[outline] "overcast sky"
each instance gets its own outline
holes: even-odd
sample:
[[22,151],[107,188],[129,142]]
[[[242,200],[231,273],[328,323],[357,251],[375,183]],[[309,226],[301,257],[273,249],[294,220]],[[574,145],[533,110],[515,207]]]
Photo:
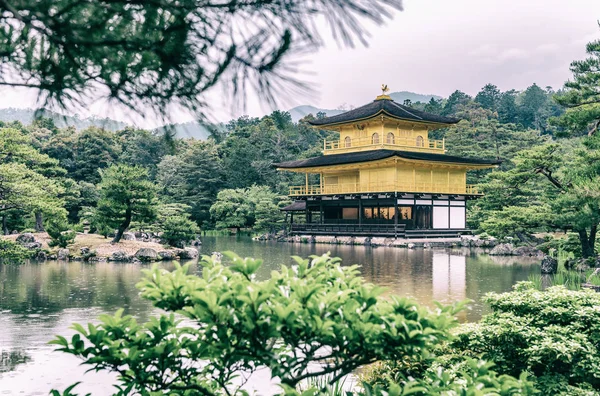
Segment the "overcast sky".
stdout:
[[[585,43],[600,37],[600,0],[404,0],[404,11],[398,13],[386,25],[370,27],[369,47],[340,48],[330,39],[325,47],[304,59],[303,72],[299,77],[314,86],[316,95],[310,98],[283,96],[285,109],[302,104],[309,104],[323,108],[336,108],[344,103],[357,106],[372,100],[380,91],[379,86],[385,82],[392,91],[408,91],[445,96],[458,89],[473,95],[488,82],[495,84],[502,90],[513,89],[522,90],[534,82],[543,87],[559,88],[570,77],[569,64],[572,60],[585,58]],[[0,107],[35,107],[35,92],[1,89],[0,94]],[[216,105],[211,118],[223,121],[242,114],[242,110],[232,111],[227,100],[222,98],[221,91],[217,89],[209,94],[210,101]],[[132,122],[129,115],[99,103],[90,106],[90,112]],[[245,113],[258,117],[268,112],[269,108],[259,105],[259,98],[251,96]],[[138,125],[149,126],[156,121],[133,117]],[[192,116],[177,114],[177,121],[188,121]]]

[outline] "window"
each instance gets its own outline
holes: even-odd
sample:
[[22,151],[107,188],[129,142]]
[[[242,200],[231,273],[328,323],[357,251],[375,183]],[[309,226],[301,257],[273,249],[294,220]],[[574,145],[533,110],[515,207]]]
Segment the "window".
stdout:
[[386,139],[386,143],[389,144],[395,144],[395,137],[393,133],[391,132],[390,131],[387,135]]
[[408,206],[406,207],[398,207],[398,216],[399,220],[408,220],[412,219],[412,207]]
[[417,136],[416,141],[416,146],[419,147],[424,147],[424,140],[422,136]]
[[342,208],[342,218],[346,220],[354,220],[358,219],[358,208]]
[[348,136],[346,136],[344,140],[344,147],[348,148],[351,147],[351,138]]
[[379,135],[378,133],[374,133],[372,136],[372,144],[379,144]]
[[395,212],[395,208],[393,207],[381,207],[380,210],[380,219],[389,220],[394,220]]

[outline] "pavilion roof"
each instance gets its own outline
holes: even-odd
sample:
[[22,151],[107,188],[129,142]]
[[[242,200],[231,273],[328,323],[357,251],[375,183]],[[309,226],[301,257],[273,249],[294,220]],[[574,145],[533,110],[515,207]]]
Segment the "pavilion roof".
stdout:
[[447,155],[422,152],[415,152],[380,149],[376,150],[327,155],[292,161],[283,162],[274,164],[277,168],[285,169],[304,168],[359,163],[380,160],[393,157],[397,157],[409,160],[421,160],[426,161],[452,163],[470,165],[498,165],[503,161],[499,160],[468,158]]
[[316,126],[324,126],[348,123],[356,121],[365,120],[384,114],[392,118],[417,122],[441,124],[454,124],[460,121],[458,119],[446,117],[422,111],[397,103],[390,98],[388,99],[377,99],[370,103],[343,113],[329,117],[309,121],[309,124]]

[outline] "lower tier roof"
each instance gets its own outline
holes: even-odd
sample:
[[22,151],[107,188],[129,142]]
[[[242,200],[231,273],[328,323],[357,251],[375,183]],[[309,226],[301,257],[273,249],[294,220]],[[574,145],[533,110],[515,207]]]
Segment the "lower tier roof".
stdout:
[[376,150],[347,153],[327,155],[300,160],[283,162],[274,164],[277,168],[286,169],[305,168],[327,166],[376,161],[393,157],[398,157],[403,159],[412,160],[452,163],[470,165],[489,165],[487,166],[499,165],[502,161],[496,160],[469,158],[422,152],[415,152],[380,149]]

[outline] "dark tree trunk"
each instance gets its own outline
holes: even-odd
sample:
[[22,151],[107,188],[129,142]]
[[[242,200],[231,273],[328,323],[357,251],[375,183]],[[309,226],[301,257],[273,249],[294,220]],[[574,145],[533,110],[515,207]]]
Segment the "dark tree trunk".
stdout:
[[128,206],[126,210],[124,222],[119,225],[117,232],[113,240],[112,239],[112,243],[118,243],[121,239],[125,231],[130,225],[132,217],[132,212],[130,207]]
[[587,258],[595,256],[595,250],[594,250],[597,231],[597,225],[591,226],[589,238],[586,230],[579,230],[578,232],[581,245],[582,249],[582,257]]
[[7,225],[7,220],[5,215],[3,216],[2,217],[2,226],[4,235],[9,235],[9,231]]
[[43,215],[41,211],[36,211],[35,214],[35,228],[36,232],[45,232],[44,226],[43,223]]

